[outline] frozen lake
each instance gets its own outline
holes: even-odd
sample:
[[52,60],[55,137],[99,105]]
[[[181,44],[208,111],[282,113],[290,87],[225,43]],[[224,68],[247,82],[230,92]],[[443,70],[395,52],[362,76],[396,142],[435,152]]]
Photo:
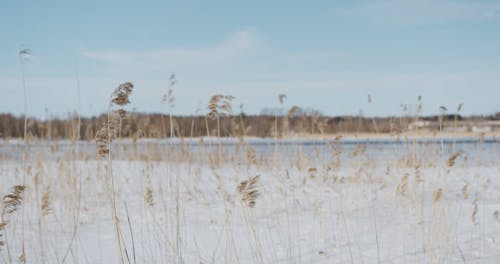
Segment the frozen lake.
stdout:
[[[380,161],[418,157],[422,159],[428,158],[435,159],[436,157],[447,158],[458,151],[462,151],[472,161],[494,162],[499,159],[498,152],[500,148],[500,141],[495,138],[487,138],[483,140],[476,138],[461,138],[457,139],[449,138],[411,139],[357,139],[324,140],[320,139],[313,140],[295,139],[266,139],[252,138],[243,140],[232,138],[217,139],[213,138],[197,138],[181,140],[177,139],[167,140],[160,140],[150,139],[134,142],[127,140],[113,143],[113,149],[119,159],[131,160],[155,153],[169,153],[188,152],[196,154],[216,151],[219,145],[222,152],[231,156],[240,154],[246,147],[250,146],[258,157],[268,158],[275,154],[283,159],[299,152],[306,156],[327,159],[339,156],[343,159],[349,159],[355,150],[362,150],[368,158]],[[59,158],[73,154],[76,146],[78,151],[78,156],[88,159],[97,159],[95,142],[79,141],[77,146],[72,141],[30,142],[26,151],[32,156],[40,155],[49,158]],[[3,159],[21,159],[25,149],[23,141],[4,141],[0,146],[0,154]]]

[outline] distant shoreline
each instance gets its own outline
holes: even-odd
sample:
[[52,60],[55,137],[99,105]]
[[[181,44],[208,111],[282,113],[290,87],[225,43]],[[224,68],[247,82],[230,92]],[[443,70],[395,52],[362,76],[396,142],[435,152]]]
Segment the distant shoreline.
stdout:
[[[283,144],[292,144],[296,143],[305,144],[310,144],[333,143],[337,142],[341,144],[378,143],[402,143],[406,142],[429,143],[465,143],[469,142],[500,143],[500,132],[488,132],[484,133],[462,132],[457,133],[445,132],[440,133],[410,132],[399,134],[377,133],[344,133],[324,135],[311,135],[309,134],[275,138],[273,137],[223,137],[219,138],[215,137],[157,138],[141,138],[137,139],[129,138],[124,138],[120,140],[114,140],[113,144],[153,143],[156,144],[180,144],[182,143],[191,145],[203,143],[222,144],[238,144],[242,139],[245,143],[252,144],[272,144],[276,143]],[[47,144],[56,142],[60,144],[73,144],[72,140],[64,139],[57,139],[53,140],[41,139],[31,139],[29,144]],[[11,139],[3,139],[3,144],[24,144],[23,138],[13,138]],[[93,140],[79,140],[78,143],[93,143]]]

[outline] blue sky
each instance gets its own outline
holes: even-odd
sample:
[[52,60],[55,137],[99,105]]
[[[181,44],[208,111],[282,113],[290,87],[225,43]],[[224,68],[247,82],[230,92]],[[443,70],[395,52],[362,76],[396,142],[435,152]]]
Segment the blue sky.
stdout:
[[[175,72],[178,82],[174,88],[175,103],[174,114],[204,113],[210,96],[218,93],[235,95],[238,110],[241,103],[246,113],[258,113],[264,107],[279,107],[278,94],[286,94],[285,109],[295,105],[318,109],[329,115],[356,115],[362,111],[365,116],[402,114],[401,104],[408,104],[410,111],[414,110],[419,94],[423,101],[423,114],[437,114],[442,104],[452,111],[463,102],[462,114],[490,114],[500,109],[500,1],[442,1],[420,0],[381,1],[157,1],[32,1],[2,0],[0,6],[0,112],[24,113],[19,50],[30,48],[34,55],[24,63],[28,98],[28,115],[42,117],[48,115],[62,117],[77,108],[77,74],[81,89],[81,113],[88,116],[106,111],[110,93],[120,82],[131,81],[136,86],[130,107],[143,112],[164,112],[168,110],[160,99],[166,91],[170,73]],[[367,103],[368,93],[372,98],[372,104]]]

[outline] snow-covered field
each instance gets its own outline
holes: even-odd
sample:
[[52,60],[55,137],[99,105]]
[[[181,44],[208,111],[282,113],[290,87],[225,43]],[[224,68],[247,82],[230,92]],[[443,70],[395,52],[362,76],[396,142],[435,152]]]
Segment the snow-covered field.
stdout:
[[[377,141],[353,140],[348,141],[296,140],[281,141],[252,139],[245,142],[237,140],[194,140],[123,142],[114,146],[112,160],[97,158],[95,143],[89,142],[33,142],[27,149],[28,155],[23,159],[24,145],[20,142],[5,142],[0,145],[0,196],[7,197],[14,185],[25,185],[21,203],[10,213],[3,210],[1,223],[7,224],[0,231],[0,263],[16,263],[24,258],[27,263],[500,263],[500,165],[498,153],[500,143],[492,139],[487,142],[442,140]],[[242,182],[257,176],[255,188],[240,192],[238,188]],[[253,208],[248,200],[241,200],[252,191],[257,191]]]

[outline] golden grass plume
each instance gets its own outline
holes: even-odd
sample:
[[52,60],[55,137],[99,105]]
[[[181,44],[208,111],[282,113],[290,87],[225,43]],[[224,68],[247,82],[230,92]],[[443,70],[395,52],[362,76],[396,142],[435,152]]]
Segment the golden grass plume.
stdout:
[[5,228],[8,224],[8,217],[15,213],[22,204],[23,198],[23,193],[27,187],[24,185],[17,185],[12,187],[12,191],[8,194],[3,197],[2,202],[2,206],[0,224],[0,251],[6,242],[2,239],[3,235],[2,233]]
[[442,197],[443,193],[443,189],[441,188],[440,188],[434,192],[433,195],[433,202],[435,203],[440,201]]
[[240,182],[240,183],[237,188],[239,192],[242,196],[241,200],[250,208],[254,208],[254,207],[256,203],[256,199],[259,195],[259,193],[257,189],[257,183],[260,177],[259,175],[254,176],[256,177],[251,177],[250,179]]
[[44,193],[43,193],[40,207],[41,207],[42,216],[46,216],[52,212],[52,210],[50,204],[50,200],[51,192],[49,187],[47,187]]
[[3,220],[6,215],[9,215],[13,213],[21,206],[23,198],[22,194],[26,188],[26,186],[22,185],[17,185],[12,187],[12,193],[8,194],[3,197],[2,210],[2,218]]
[[232,102],[235,98],[234,96],[228,95],[216,94],[218,95],[213,95],[210,100],[208,106],[209,112],[207,115],[208,118],[214,119],[219,116],[229,115],[232,114]]
[[146,190],[144,197],[146,203],[149,207],[153,207],[155,203],[154,198],[154,196],[152,188],[148,187]]
[[450,167],[454,166],[456,162],[456,160],[459,156],[463,154],[463,151],[461,150],[457,152],[452,155],[447,161],[447,165]]

